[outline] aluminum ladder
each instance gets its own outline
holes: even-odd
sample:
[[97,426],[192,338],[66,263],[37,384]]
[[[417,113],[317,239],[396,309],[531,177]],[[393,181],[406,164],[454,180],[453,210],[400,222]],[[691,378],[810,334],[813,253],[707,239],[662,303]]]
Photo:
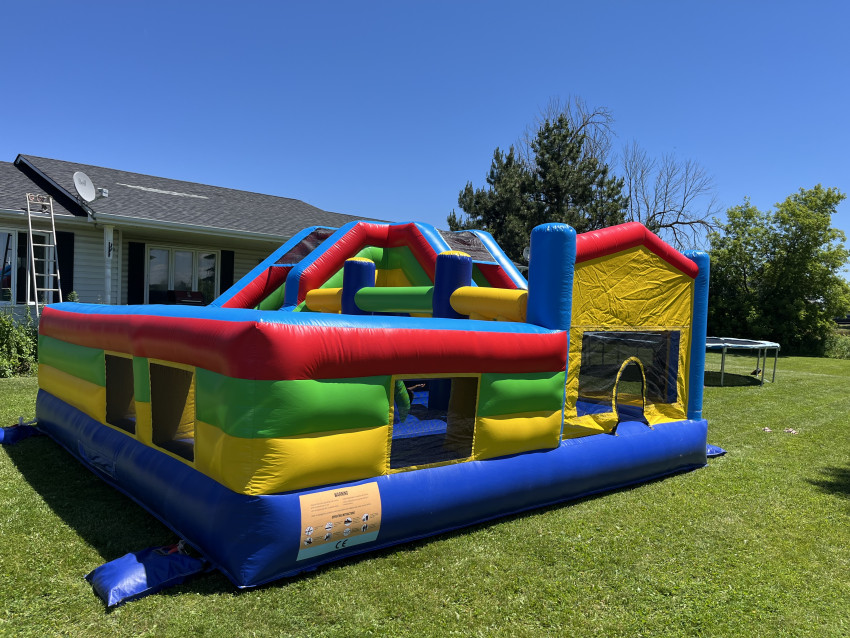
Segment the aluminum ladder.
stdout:
[[[26,298],[28,302],[34,302],[36,317],[40,317],[40,304],[45,305],[54,301],[53,292],[58,296],[58,301],[62,302],[61,282],[57,252],[53,200],[51,196],[39,194],[27,193],[28,240],[30,264],[30,276],[26,282],[27,292]],[[43,243],[35,241],[35,233],[45,238]],[[40,249],[40,256],[36,256],[36,249]],[[34,227],[33,222],[42,225]]]

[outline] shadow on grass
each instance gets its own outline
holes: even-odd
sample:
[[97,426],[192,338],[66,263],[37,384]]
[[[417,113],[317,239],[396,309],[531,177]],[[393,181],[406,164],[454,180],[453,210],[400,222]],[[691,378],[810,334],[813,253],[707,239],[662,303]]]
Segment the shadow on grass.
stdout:
[[[29,485],[51,510],[79,535],[83,542],[95,549],[106,562],[145,548],[172,544],[177,541],[176,535],[146,510],[119,491],[102,481],[46,435],[27,439],[14,445],[1,447]],[[288,583],[312,579],[318,575],[317,569],[289,578],[284,578],[256,588],[239,589],[217,570],[191,578],[184,583],[160,591],[157,595],[176,596],[187,593],[206,595],[238,595],[261,589],[284,586]],[[390,554],[404,547],[411,550],[440,538],[451,537],[491,523],[484,523],[473,527],[354,556],[338,561],[339,566],[360,562],[373,556]],[[105,608],[105,613],[111,614],[121,607]],[[87,569],[92,570],[100,565],[92,564]]]
[[[372,550],[367,550],[360,554],[352,555],[315,567],[310,570],[292,577],[277,580],[255,588],[239,590],[232,586],[229,591],[233,594],[243,595],[258,590],[271,589],[316,578],[325,570],[340,569],[367,561],[397,554],[404,554],[416,552],[430,544],[474,535],[495,525],[544,514],[598,499],[619,492],[627,492],[667,480],[694,470],[683,470],[637,483],[598,492],[580,497],[572,498],[542,506],[532,506],[525,510],[509,514],[499,515],[487,520],[416,539],[403,541],[391,546]],[[192,581],[192,583],[160,592],[160,594],[177,594],[183,590],[198,593],[216,593],[212,588],[208,591],[200,581]]]
[[[2,448],[29,484],[44,501],[46,505],[107,561],[144,548],[171,544],[177,541],[175,534],[140,506],[89,471],[50,438],[45,436],[25,440],[16,445]],[[316,578],[321,570],[337,568],[400,552],[413,552],[434,542],[467,536],[497,524],[557,510],[567,506],[593,500],[615,492],[625,492],[668,479],[684,471],[637,483],[543,506],[533,506],[526,510],[498,516],[488,520],[418,539],[344,558],[329,564],[322,565],[293,577],[280,579],[262,586],[248,589],[238,589],[221,572],[215,571],[195,577],[182,584],[160,591],[158,595],[176,596],[186,593],[206,595],[241,595],[260,589],[284,587],[288,584]],[[114,612],[116,608],[108,608],[105,613]],[[845,470],[847,481],[850,472]]]
[[[760,385],[760,377],[724,372],[723,387],[748,387]],[[705,371],[705,386],[714,387],[721,387],[721,375],[719,371]],[[769,384],[769,378],[764,381]]]
[[[3,450],[27,482],[51,510],[79,535],[83,541],[98,552],[106,562],[131,552],[150,547],[173,544],[178,540],[174,533],[140,506],[120,492],[103,482],[46,435],[24,440],[13,446],[3,446]],[[199,590],[188,584],[189,591],[203,591],[207,593],[232,593],[234,586],[220,572],[213,572]],[[90,569],[96,568],[99,564],[91,564]]]
[[824,492],[840,496],[850,497],[850,466],[842,468],[840,467],[825,467],[821,471],[824,478],[818,479],[808,479],[809,483],[820,488]]

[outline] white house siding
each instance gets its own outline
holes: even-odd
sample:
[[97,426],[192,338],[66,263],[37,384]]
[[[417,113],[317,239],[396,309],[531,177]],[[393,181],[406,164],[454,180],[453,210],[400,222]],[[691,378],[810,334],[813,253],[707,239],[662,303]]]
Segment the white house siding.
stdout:
[[252,270],[274,250],[273,248],[267,252],[251,251],[236,251],[234,258],[234,283],[238,282],[241,278]]
[[[106,303],[104,243],[104,234],[101,228],[78,227],[74,229],[74,268],[73,289],[78,294],[80,302],[89,303]],[[119,278],[118,266],[120,262],[113,255],[112,278],[112,300],[114,304],[117,300],[116,290],[118,290]]]
[[[119,267],[119,271],[122,279],[118,294],[119,303],[122,305],[127,305],[127,288],[126,281],[128,269],[128,241],[122,232],[121,234],[120,245],[117,240],[115,245],[119,246],[116,262]],[[140,241],[136,239],[131,241]]]
[[[113,233],[113,246],[111,298],[113,304],[127,304],[128,245],[130,241],[156,245],[181,247],[219,251],[230,250],[234,252],[234,284],[279,246],[273,242],[259,242],[256,249],[229,246],[226,238],[216,243],[182,241],[172,242],[147,239],[136,234],[131,234],[115,229]],[[64,219],[57,217],[56,231],[72,232],[74,236],[74,263],[72,287],[82,303],[106,303],[105,280],[104,229],[83,219]],[[22,232],[27,232],[26,216],[0,216],[0,229]],[[0,303],[0,311],[11,311],[18,317],[26,317],[26,306]],[[67,283],[67,273],[62,272],[63,277]]]

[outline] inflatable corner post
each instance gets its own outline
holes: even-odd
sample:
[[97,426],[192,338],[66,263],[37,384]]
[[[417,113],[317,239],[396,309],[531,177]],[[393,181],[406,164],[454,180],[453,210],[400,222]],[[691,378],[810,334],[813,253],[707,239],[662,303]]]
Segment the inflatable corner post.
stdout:
[[698,253],[687,258],[636,222],[578,235],[568,225],[546,224],[532,233],[528,282],[487,232],[442,232],[426,224],[354,222],[338,229],[315,227],[300,232],[207,307],[58,304],[46,307],[40,324],[38,426],[103,479],[149,510],[239,587],[253,587],[339,559],[510,514],[703,466],[706,462],[706,425],[701,413],[708,261]]

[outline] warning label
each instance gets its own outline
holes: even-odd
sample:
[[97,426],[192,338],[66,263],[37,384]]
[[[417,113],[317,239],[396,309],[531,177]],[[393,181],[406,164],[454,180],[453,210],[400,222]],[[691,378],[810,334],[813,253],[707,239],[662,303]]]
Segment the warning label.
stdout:
[[302,495],[300,497],[301,518],[300,545],[297,560],[302,560],[355,545],[377,540],[381,519],[381,505],[379,488],[376,482]]

